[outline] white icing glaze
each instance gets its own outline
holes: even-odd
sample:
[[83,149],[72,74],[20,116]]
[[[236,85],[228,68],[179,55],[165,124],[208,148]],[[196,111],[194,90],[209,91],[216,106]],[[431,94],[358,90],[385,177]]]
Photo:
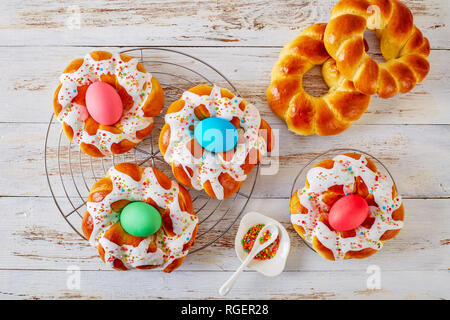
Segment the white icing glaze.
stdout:
[[[165,161],[171,164],[181,164],[188,176],[191,176],[191,185],[198,190],[203,190],[203,184],[209,181],[217,199],[224,199],[224,190],[218,178],[221,173],[227,173],[237,181],[242,181],[246,179],[246,175],[241,167],[245,162],[246,157],[251,149],[259,150],[261,155],[265,155],[267,149],[265,140],[259,133],[261,118],[258,110],[253,104],[248,104],[243,111],[239,107],[242,99],[236,96],[231,99],[221,96],[220,87],[214,86],[210,94],[201,96],[188,91],[184,92],[181,98],[186,103],[180,111],[165,115],[165,121],[170,127],[170,140],[164,157]],[[214,153],[204,149],[202,157],[197,158],[193,157],[188,147],[188,143],[194,139],[194,132],[189,127],[194,127],[200,121],[194,113],[194,109],[203,104],[207,109],[211,117],[223,118],[229,121],[235,117],[239,118],[242,130],[233,157],[227,162],[220,153]],[[186,168],[190,168],[193,172],[192,176]]]
[[[387,230],[396,230],[403,227],[403,222],[392,220],[392,213],[400,207],[402,203],[400,195],[392,199],[392,183],[384,174],[370,170],[367,166],[367,160],[363,155],[359,160],[343,155],[334,157],[334,166],[330,169],[319,167],[312,168],[307,174],[307,179],[311,187],[300,189],[297,192],[300,202],[309,212],[305,214],[291,214],[291,222],[295,225],[301,226],[305,231],[305,238],[310,244],[315,236],[322,244],[333,252],[335,259],[343,259],[348,251],[358,251],[368,248],[379,250],[382,246],[381,237]],[[343,185],[345,193],[353,193],[355,182],[355,177],[361,177],[378,206],[369,206],[370,217],[376,219],[369,230],[361,225],[355,229],[356,237],[341,238],[340,233],[329,229],[326,225],[319,220],[322,215],[328,215],[330,208],[322,200],[323,193],[331,187],[337,185]]]
[[[176,259],[185,256],[189,251],[183,249],[184,245],[189,242],[198,223],[198,218],[194,215],[181,210],[178,199],[179,189],[178,182],[172,181],[171,189],[164,189],[158,182],[152,168],[145,168],[140,181],[136,181],[113,167],[107,171],[113,185],[112,191],[100,202],[87,202],[87,209],[93,221],[93,230],[89,240],[92,245],[96,246],[100,243],[105,251],[105,262],[112,265],[115,259],[121,260],[128,269],[135,268],[139,266],[150,265],[159,266],[162,270]],[[159,207],[170,210],[170,216],[173,227],[174,236],[168,236],[162,227],[157,233],[142,240],[137,247],[126,245],[120,246],[103,237],[105,232],[119,221],[120,213],[112,211],[111,204],[119,200],[144,201],[150,197]],[[156,244],[157,250],[153,252],[146,252],[151,242]]]
[[[111,154],[111,145],[122,141],[126,139],[134,143],[138,143],[141,140],[136,137],[136,131],[142,130],[153,123],[153,117],[144,117],[143,107],[152,90],[152,86],[151,81],[152,77],[150,73],[137,71],[138,59],[132,59],[127,62],[122,61],[119,54],[114,54],[110,59],[98,61],[95,61],[90,54],[86,54],[83,63],[78,70],[72,73],[65,73],[61,75],[60,82],[62,85],[58,95],[58,101],[63,108],[56,118],[62,123],[65,123],[73,129],[73,141],[79,145],[83,142],[87,144],[91,144],[97,147],[103,155]],[[119,121],[122,127],[122,132],[118,134],[106,130],[98,129],[95,135],[91,135],[84,129],[86,110],[84,106],[71,102],[78,95],[78,87],[88,85],[101,79],[101,76],[108,74],[115,75],[119,83],[133,99],[134,104],[128,111],[124,111],[123,115]]]

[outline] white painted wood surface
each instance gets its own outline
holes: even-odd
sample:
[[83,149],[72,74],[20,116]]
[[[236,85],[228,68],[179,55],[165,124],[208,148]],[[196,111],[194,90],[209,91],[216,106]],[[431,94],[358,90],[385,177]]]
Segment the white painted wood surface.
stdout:
[[[257,105],[265,119],[280,132],[280,170],[277,176],[264,176],[260,178],[248,210],[256,210],[281,220],[290,232],[293,248],[285,272],[273,280],[248,270],[229,295],[234,299],[246,298],[250,292],[258,292],[257,299],[450,299],[449,256],[450,230],[450,109],[450,64],[449,2],[445,0],[405,0],[413,12],[416,24],[431,41],[431,74],[410,93],[388,100],[374,98],[368,112],[349,130],[336,137],[300,137],[288,132],[281,121],[272,114],[265,101],[264,92],[269,83],[269,74],[281,47],[309,24],[326,21],[335,0],[265,1],[261,0],[189,1],[71,1],[72,7],[53,1],[16,1],[0,3],[0,78],[3,84],[0,88],[0,212],[2,219],[0,226],[0,299],[89,298],[93,299],[112,298],[150,299],[185,298],[218,299],[217,290],[239,264],[232,247],[236,226],[214,246],[188,257],[181,268],[169,275],[158,272],[117,272],[108,270],[100,261],[95,250],[75,234],[57,211],[47,185],[43,156],[45,133],[51,112],[51,99],[59,74],[70,60],[97,48],[115,51],[128,47],[153,46],[174,47],[205,60],[226,75],[242,94]],[[386,244],[381,252],[366,260],[334,263],[324,260],[304,245],[289,224],[288,196],[293,179],[299,168],[319,153],[334,147],[352,147],[368,151],[385,163],[391,171],[405,200],[406,224],[399,236]],[[367,290],[367,268],[372,265],[380,266],[382,289]],[[67,285],[69,266],[78,266],[81,270],[80,290],[69,290]],[[320,76],[316,70],[307,79],[310,92],[320,92]],[[67,22],[80,11],[80,28],[74,28]],[[368,34],[372,54],[377,55],[373,35]],[[264,281],[275,281],[278,285],[267,290]],[[56,150],[50,150],[50,161],[54,160]],[[63,196],[62,190],[57,190],[57,196]]]

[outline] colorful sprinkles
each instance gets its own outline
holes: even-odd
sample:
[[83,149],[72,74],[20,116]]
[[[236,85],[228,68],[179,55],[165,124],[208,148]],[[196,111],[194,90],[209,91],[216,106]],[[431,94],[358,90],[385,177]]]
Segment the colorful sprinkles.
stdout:
[[[251,251],[256,241],[258,241],[262,244],[271,238],[271,235],[269,231],[263,232],[265,233],[258,237],[258,235],[264,226],[264,224],[259,224],[250,228],[244,236],[241,243],[245,252],[248,253]],[[281,237],[277,236],[276,240],[271,244],[263,250],[258,253],[253,259],[260,260],[268,260],[273,258],[276,254],[279,247],[280,242],[280,238]]]

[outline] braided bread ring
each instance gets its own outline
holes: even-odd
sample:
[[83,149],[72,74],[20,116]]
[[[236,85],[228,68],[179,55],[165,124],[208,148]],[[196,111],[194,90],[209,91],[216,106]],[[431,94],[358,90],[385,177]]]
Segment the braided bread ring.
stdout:
[[[357,91],[352,82],[347,80],[337,72],[335,61],[329,56],[324,47],[323,38],[326,24],[322,23],[310,26],[303,31],[298,37],[286,45],[280,53],[279,58],[272,71],[271,78],[271,83],[266,93],[269,106],[276,115],[285,120],[289,129],[294,132],[303,135],[317,134],[321,136],[325,136],[338,134],[347,129],[351,124],[362,116],[370,104],[370,97]],[[330,88],[329,92],[320,97],[311,96],[302,88],[303,77],[309,70],[318,65],[323,65],[322,74],[325,81]]]
[[[428,73],[430,67],[426,58],[430,55],[430,46],[428,40],[424,38],[421,32],[413,23],[413,15],[407,6],[397,0],[340,0],[331,13],[331,20],[326,29],[324,41],[327,51],[337,62],[337,68],[346,78],[353,81],[355,86],[360,92],[370,95],[377,93],[381,98],[390,98],[400,93],[406,93],[412,90],[416,84],[422,81]],[[386,62],[380,63],[375,62],[364,50],[364,33],[366,29],[376,30],[376,34],[380,41],[380,49]]]

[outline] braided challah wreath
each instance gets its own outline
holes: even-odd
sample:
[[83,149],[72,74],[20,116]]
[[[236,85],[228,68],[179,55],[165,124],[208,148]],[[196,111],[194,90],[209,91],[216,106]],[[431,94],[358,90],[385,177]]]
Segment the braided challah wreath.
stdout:
[[[271,83],[266,93],[269,106],[276,115],[285,120],[290,130],[296,133],[304,135],[310,135],[315,133],[322,136],[335,135],[347,129],[351,124],[362,116],[370,104],[370,97],[357,91],[352,82],[347,80],[337,72],[335,61],[331,59],[326,50],[323,41],[326,24],[322,23],[313,25],[307,28],[295,39],[286,45],[280,53],[279,58],[272,71],[271,78]],[[315,66],[323,65],[322,70],[323,77],[330,89],[325,95],[318,97],[312,96],[305,91],[302,85],[304,75]]]
[[[340,0],[332,11],[331,20],[326,28],[324,40],[327,51],[336,61],[338,70],[348,79],[353,81],[355,86],[360,92],[370,95],[377,93],[381,98],[390,98],[400,93],[405,93],[411,91],[417,83],[421,82],[429,72],[429,64],[426,58],[430,55],[430,46],[428,40],[424,38],[420,30],[413,24],[413,15],[406,5],[397,0]],[[376,34],[380,41],[380,49],[386,62],[380,63],[375,62],[365,51],[364,38],[365,29],[376,30]]]

